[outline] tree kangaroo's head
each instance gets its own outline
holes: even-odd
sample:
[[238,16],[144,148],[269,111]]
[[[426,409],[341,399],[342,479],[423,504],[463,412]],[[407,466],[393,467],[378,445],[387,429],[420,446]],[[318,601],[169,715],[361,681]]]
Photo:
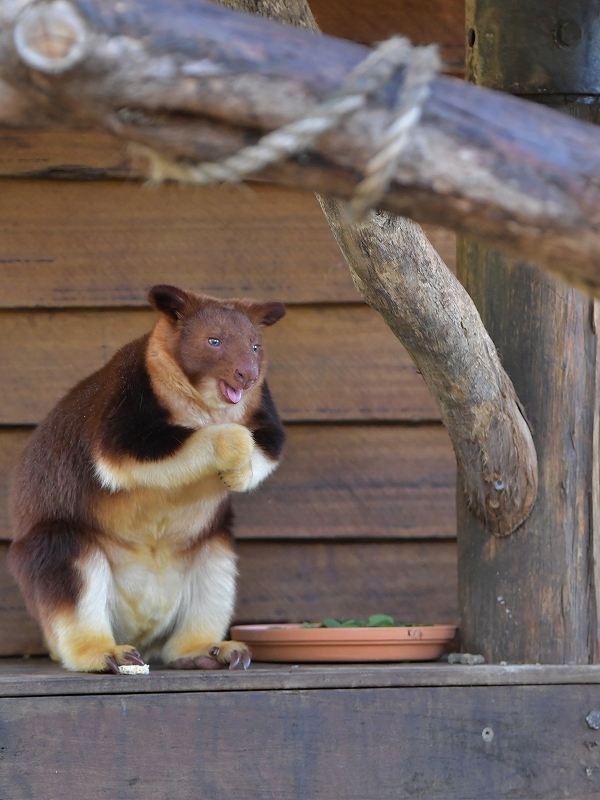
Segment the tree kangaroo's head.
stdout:
[[151,288],[149,295],[150,304],[162,314],[168,328],[162,333],[165,344],[192,386],[211,405],[237,405],[247,393],[263,382],[266,365],[261,328],[272,325],[285,315],[285,306],[278,302],[258,302],[250,300],[222,300],[186,291],[169,285],[158,285]]

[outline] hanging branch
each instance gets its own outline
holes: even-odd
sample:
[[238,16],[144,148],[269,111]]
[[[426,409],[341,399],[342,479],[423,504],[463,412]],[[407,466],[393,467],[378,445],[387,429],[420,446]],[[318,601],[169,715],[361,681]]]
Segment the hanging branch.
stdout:
[[[366,47],[247,15],[239,15],[202,1],[174,6],[153,0],[61,0],[33,4],[0,0],[0,124],[12,126],[98,125],[177,158],[211,162],[231,155],[266,132],[299,118],[341,86],[349,74],[370,53]],[[441,75],[433,80],[421,113],[392,176],[391,185],[378,207],[422,221],[440,224],[524,256],[590,287],[600,286],[600,133],[597,128],[541,107]],[[335,129],[321,136],[309,154],[263,169],[261,179],[348,199],[395,117],[393,105],[404,73],[399,69],[391,80]]]
[[[378,311],[416,363],[434,395],[455,450],[461,485],[471,509],[491,533],[502,536],[509,534],[527,518],[535,502],[537,490],[537,459],[534,445],[511,381],[503,370],[496,351],[469,296],[443,262],[418,224],[404,218],[383,213],[372,214],[361,224],[350,225],[340,201],[319,196],[324,213],[348,263],[356,287],[371,307]],[[234,9],[249,11],[317,31],[317,26],[306,0],[288,0],[283,4],[277,0],[218,0],[221,4]]]

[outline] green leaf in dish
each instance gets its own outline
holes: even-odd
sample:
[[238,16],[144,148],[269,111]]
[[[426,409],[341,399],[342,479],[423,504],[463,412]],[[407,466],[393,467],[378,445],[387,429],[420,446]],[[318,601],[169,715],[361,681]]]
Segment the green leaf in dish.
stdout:
[[384,614],[376,614],[369,617],[366,623],[366,627],[396,627],[396,624],[394,620],[391,616]]

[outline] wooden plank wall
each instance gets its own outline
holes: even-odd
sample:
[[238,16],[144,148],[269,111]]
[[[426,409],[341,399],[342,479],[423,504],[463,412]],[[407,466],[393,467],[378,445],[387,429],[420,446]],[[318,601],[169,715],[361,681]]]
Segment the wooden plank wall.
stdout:
[[[108,180],[135,172],[121,143],[93,131],[77,134],[0,131],[0,272],[3,290],[0,296],[0,614],[0,655],[43,652],[43,644],[5,567],[10,532],[7,502],[11,468],[33,427],[72,384],[107,361],[119,346],[149,329],[155,317],[144,302],[149,285],[169,282],[222,297],[237,296],[284,300],[289,306],[286,318],[267,332],[270,384],[288,428],[289,442],[282,468],[257,493],[236,498],[241,577],[237,621],[316,619],[325,616],[357,616],[384,610],[403,620],[452,621],[456,619],[454,457],[429,391],[408,356],[377,315],[361,302],[314,197],[257,184],[250,188],[142,187],[136,181]],[[410,30],[394,23],[412,3],[393,2],[377,26],[363,20],[374,18],[363,1],[363,18],[354,16],[354,5],[321,0],[314,4],[316,16],[327,31],[367,41],[402,31],[423,43],[437,39],[444,17],[415,37],[416,21],[425,15],[415,7],[407,18]],[[454,236],[440,229],[428,229],[434,243],[451,268],[454,263]],[[453,3],[445,3],[447,20],[456,16]],[[431,1],[441,14],[442,0]],[[43,180],[57,175],[71,180]]]
[[[365,674],[365,670],[352,669],[355,685],[350,689],[320,688],[273,691],[257,690],[235,691],[246,676],[228,676],[227,691],[165,691],[171,676],[161,675],[161,691],[144,695],[123,688],[108,695],[106,679],[99,695],[87,679],[83,695],[3,697],[0,741],[3,799],[60,798],[64,800],[146,800],[195,800],[199,797],[237,797],[249,800],[272,798],[291,800],[439,800],[558,799],[597,800],[600,790],[600,755],[597,734],[584,721],[598,701],[598,685],[581,685],[562,676],[563,685],[436,686],[433,670],[421,667],[420,674],[430,682],[427,686],[353,688]],[[348,685],[349,667],[329,671],[327,678],[344,676]],[[35,675],[27,679],[26,690],[45,685]],[[204,674],[204,685],[215,683],[215,674]],[[307,676],[307,670],[296,670],[297,683]],[[372,683],[383,677],[369,670]],[[256,680],[261,673],[254,669],[249,675]],[[137,687],[147,681],[129,681]]]
[[402,35],[408,37],[414,45],[438,44],[447,71],[462,77],[464,73],[465,47],[465,0],[388,0],[384,3],[375,3],[368,0],[310,0],[310,6],[321,29],[324,33],[368,44],[379,42],[393,35]]

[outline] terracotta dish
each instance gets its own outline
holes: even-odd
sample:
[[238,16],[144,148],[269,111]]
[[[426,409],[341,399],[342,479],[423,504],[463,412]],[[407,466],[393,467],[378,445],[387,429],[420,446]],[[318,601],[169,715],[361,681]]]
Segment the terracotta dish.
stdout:
[[436,625],[417,627],[308,628],[298,624],[262,624],[258,625],[239,625],[231,628],[231,637],[245,642],[250,646],[253,659],[257,661],[282,662],[344,662],[389,661],[420,661],[437,660],[456,633],[456,627],[452,625]]

